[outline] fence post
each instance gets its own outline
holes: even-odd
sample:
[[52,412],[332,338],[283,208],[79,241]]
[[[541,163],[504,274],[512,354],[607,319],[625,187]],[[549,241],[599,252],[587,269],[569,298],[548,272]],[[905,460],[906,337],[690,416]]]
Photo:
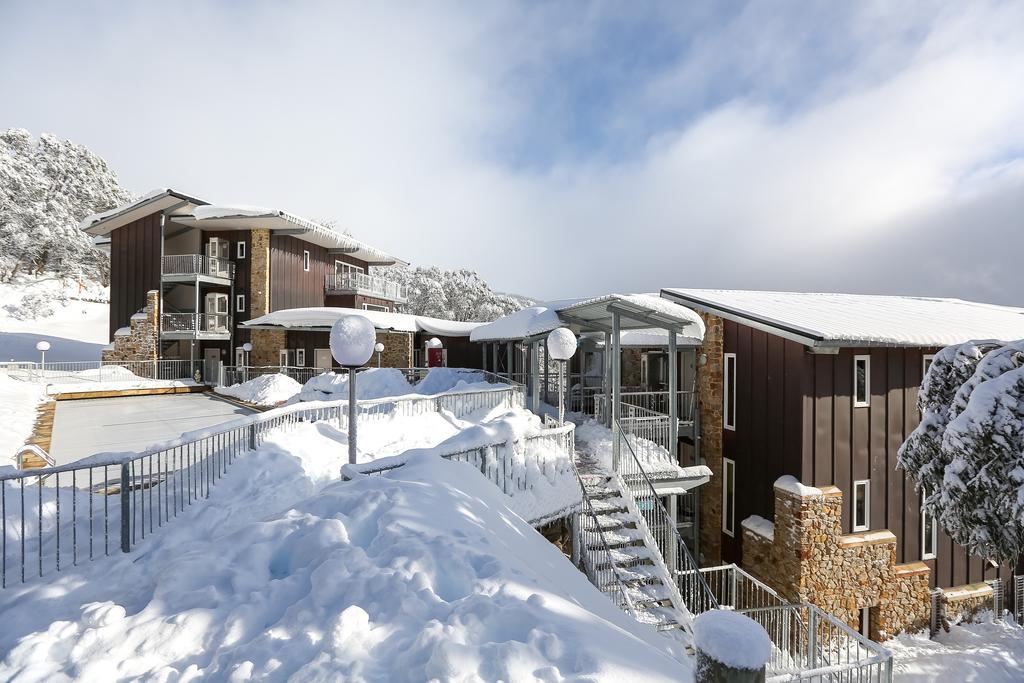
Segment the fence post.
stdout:
[[809,650],[808,655],[809,667],[814,669],[817,665],[817,615],[813,608],[808,607],[808,622],[809,626],[808,639]]
[[129,470],[129,464],[124,461],[121,465],[120,491],[121,523],[121,549],[123,553],[129,553],[131,548],[130,514],[131,516],[130,501]]
[[997,578],[985,582],[993,589],[993,606],[994,620],[998,621],[1002,621],[1003,605],[1003,584],[1001,580]]
[[249,450],[256,451],[256,423],[254,422],[249,425]]

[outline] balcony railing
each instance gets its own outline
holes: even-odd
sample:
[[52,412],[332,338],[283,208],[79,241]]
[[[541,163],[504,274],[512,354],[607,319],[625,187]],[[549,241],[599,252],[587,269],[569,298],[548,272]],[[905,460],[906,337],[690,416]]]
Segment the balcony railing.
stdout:
[[203,276],[227,279],[233,279],[235,274],[235,264],[229,260],[209,257],[197,254],[185,254],[183,255],[171,255],[162,257],[162,272],[164,276]]
[[161,317],[162,329],[163,333],[191,333],[195,335],[230,335],[231,317],[227,314],[191,313],[164,313]]
[[326,276],[325,289],[325,294],[360,294],[378,297],[392,301],[405,302],[408,298],[407,288],[384,278],[356,272],[348,272]]

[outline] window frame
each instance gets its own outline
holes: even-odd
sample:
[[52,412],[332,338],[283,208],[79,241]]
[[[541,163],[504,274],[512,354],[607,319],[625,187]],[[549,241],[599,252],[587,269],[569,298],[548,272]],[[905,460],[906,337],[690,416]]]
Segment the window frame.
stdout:
[[390,312],[388,307],[382,305],[376,304],[369,304],[364,302],[362,305],[362,309],[368,311],[386,312]]
[[296,367],[305,367],[305,348],[295,348],[295,361]]
[[235,367],[245,367],[245,352],[242,346],[235,347],[235,352],[234,356],[235,360]]
[[246,307],[245,294],[235,294],[235,313],[242,313],[246,312]]
[[[723,457],[722,488],[722,532],[731,537],[735,537],[735,490],[736,464],[734,460]],[[731,492],[729,487],[731,482]]]
[[859,619],[859,631],[862,636],[870,639],[871,623],[871,607],[862,607],[859,611],[860,616]]
[[[866,479],[858,480],[853,481],[853,493],[851,497],[852,508],[851,509],[851,524],[853,532],[861,532],[870,530],[871,510],[871,493],[870,478]],[[863,524],[858,524],[857,515],[857,503],[858,499],[857,494],[858,486],[864,485],[865,494],[864,497],[864,517]]]
[[243,240],[237,241],[236,250],[236,259],[241,260],[246,259],[247,255],[247,243]]
[[[937,555],[938,535],[938,527],[934,515],[930,513],[923,504],[920,511],[921,515],[921,560],[928,560],[935,559]],[[927,549],[928,538],[927,529],[929,519],[931,528],[931,553]]]
[[930,364],[934,359],[936,354],[922,354],[922,380],[927,375]]
[[[871,397],[871,356],[866,354],[854,355],[853,370],[853,389],[852,394],[854,408],[865,407],[870,407]],[[864,362],[864,400],[859,400],[858,395],[858,364]]]
[[[738,363],[736,353],[723,353],[723,414],[722,416],[723,428],[730,431],[735,431],[737,419],[736,394],[736,373]],[[732,423],[729,422],[730,411],[731,406]],[[732,362],[732,367],[730,371],[730,359]]]
[[366,271],[364,267],[346,262],[341,260],[335,260],[335,276],[346,274],[345,271],[354,271],[365,275]]
[[303,250],[303,258],[302,256],[303,270],[305,273],[310,271],[311,258],[310,250]]

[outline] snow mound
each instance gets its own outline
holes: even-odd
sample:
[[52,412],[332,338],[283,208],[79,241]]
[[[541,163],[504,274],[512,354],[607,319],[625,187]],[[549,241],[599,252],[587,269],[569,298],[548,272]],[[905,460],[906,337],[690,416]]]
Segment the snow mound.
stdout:
[[0,679],[55,680],[70,675],[78,679],[428,681],[506,680],[677,681],[693,677],[682,645],[627,617],[557,550],[507,506],[508,497],[468,465],[425,456],[387,474],[336,481],[344,435],[322,422],[280,436],[237,462],[205,501],[193,506],[131,554],[119,554],[64,571],[50,582],[11,587],[0,594],[5,629],[0,630]]
[[803,484],[792,475],[785,475],[778,478],[774,484],[775,488],[803,497],[817,496],[822,494],[821,489]]
[[[371,368],[358,373],[356,384],[357,400],[365,400],[413,395],[434,395],[454,391],[501,388],[506,385],[488,383],[483,373],[451,368],[431,368],[425,378],[414,384],[409,383],[404,374],[399,370],[391,368]],[[299,401],[315,401],[348,400],[348,374],[326,373],[312,378],[306,383],[298,397]]]
[[747,616],[729,610],[710,610],[699,615],[694,622],[694,644],[696,648],[715,660],[732,668],[751,670],[757,670],[763,668],[772,656],[772,643],[765,629]]
[[931,683],[935,681],[983,681],[987,683],[1008,683],[1020,681],[1024,665],[1024,630],[1008,619],[999,622],[987,621],[952,626],[949,634],[940,630],[932,639],[927,633],[903,634],[886,642],[884,646],[892,652],[894,679],[909,683]]
[[289,376],[277,373],[261,376],[232,386],[215,388],[216,393],[232,397],[245,402],[261,406],[274,406],[287,401],[302,390],[303,385]]

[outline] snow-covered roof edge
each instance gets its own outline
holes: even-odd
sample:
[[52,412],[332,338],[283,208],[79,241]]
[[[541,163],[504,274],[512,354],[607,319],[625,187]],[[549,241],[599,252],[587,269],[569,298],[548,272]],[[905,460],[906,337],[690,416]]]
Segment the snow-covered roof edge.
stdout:
[[181,201],[185,201],[200,205],[206,204],[205,201],[185,194],[170,188],[157,188],[146,193],[129,203],[115,207],[105,211],[89,215],[79,222],[79,228],[92,234],[101,234],[94,231],[104,223],[149,204],[156,202],[165,197],[173,197]]
[[284,309],[241,323],[247,328],[269,326],[290,329],[314,329],[321,330],[330,328],[337,319],[347,315],[360,315],[371,321],[376,329],[386,331],[420,332],[449,337],[468,337],[475,328],[479,327],[483,323],[453,321],[411,314],[365,310],[340,307],[310,307],[306,308]]

